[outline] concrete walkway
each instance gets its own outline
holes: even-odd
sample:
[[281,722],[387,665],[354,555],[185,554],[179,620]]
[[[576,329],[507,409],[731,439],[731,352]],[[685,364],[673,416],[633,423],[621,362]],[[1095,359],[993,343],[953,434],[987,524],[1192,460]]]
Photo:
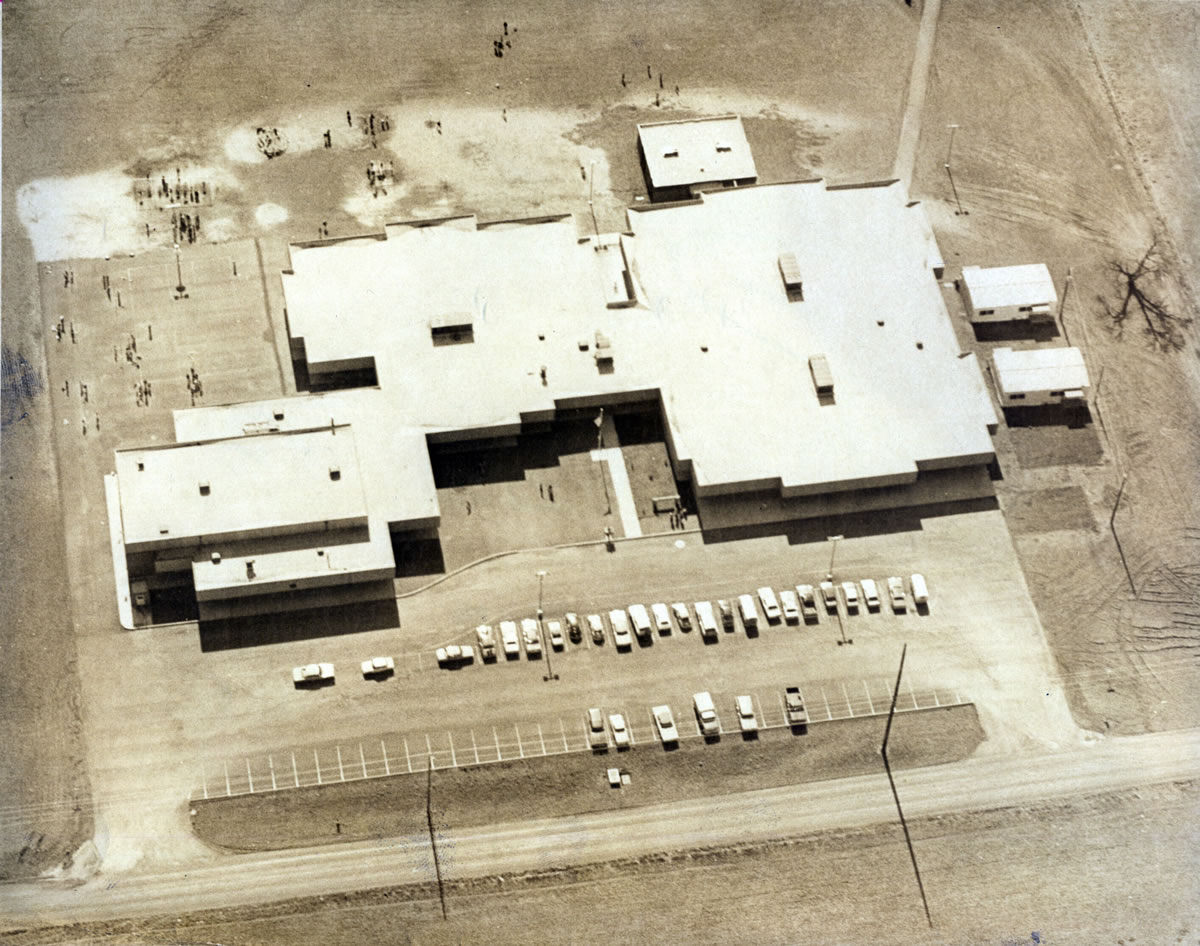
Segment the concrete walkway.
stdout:
[[104,481],[112,557],[113,561],[120,625],[127,630],[135,629],[128,572],[126,566],[126,560],[123,539],[118,480],[115,474],[105,474]]
[[594,449],[590,454],[593,460],[607,462],[615,494],[614,498],[621,521],[625,537],[640,537],[642,533],[634,499],[622,453],[620,448]]
[[892,176],[901,180],[907,189],[911,191],[911,183],[919,140],[922,115],[938,17],[940,12],[941,0],[925,0],[908,88],[900,136]]

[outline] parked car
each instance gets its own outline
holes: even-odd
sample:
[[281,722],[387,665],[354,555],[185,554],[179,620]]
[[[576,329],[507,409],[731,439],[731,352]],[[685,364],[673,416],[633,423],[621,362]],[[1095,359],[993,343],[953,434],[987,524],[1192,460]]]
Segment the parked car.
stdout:
[[670,707],[666,705],[652,707],[652,713],[660,738],[664,745],[678,742],[679,736]]
[[609,715],[609,724],[615,745],[618,749],[627,748],[631,745],[631,737],[625,721],[623,715],[619,713]]
[[782,590],[779,594],[779,601],[784,620],[788,623],[798,623],[800,616],[800,611],[797,597],[794,591],[788,590]]
[[768,622],[773,623],[778,622],[781,617],[781,612],[773,589],[769,587],[760,587],[757,591],[758,598],[762,605],[764,614]]
[[676,621],[682,631],[686,632],[692,630],[692,623],[688,608],[686,604],[682,602],[677,602],[672,604],[672,611]]
[[496,660],[495,636],[491,626],[487,625],[479,625],[476,629],[476,633],[481,659],[489,662]]
[[836,613],[838,606],[838,602],[836,590],[832,581],[822,581],[819,586],[822,599],[828,614]]
[[808,715],[803,703],[801,692],[799,686],[787,686],[785,690],[785,713],[788,724],[794,726],[802,726],[808,724]]
[[739,609],[743,626],[748,634],[753,634],[757,633],[758,625],[758,613],[752,596],[748,594],[743,594],[738,597]]
[[588,614],[587,621],[593,643],[601,645],[605,642],[605,629],[603,619],[600,614]]
[[697,718],[701,733],[706,737],[719,735],[720,731],[719,719],[711,695],[707,690],[693,694],[694,711]]
[[654,603],[651,608],[652,613],[655,626],[659,633],[665,635],[671,633],[672,629],[670,611],[665,603]]
[[751,695],[741,695],[736,698],[735,703],[740,728],[743,733],[757,732],[759,725],[754,709]]
[[507,659],[514,659],[520,656],[521,649],[517,626],[514,621],[501,621],[500,628],[503,650]]
[[928,602],[928,591],[924,577],[920,574],[912,574],[910,580],[912,591],[914,604],[918,607],[927,606]]
[[612,629],[614,644],[620,650],[632,648],[632,637],[627,616],[623,609],[614,609],[609,612],[609,619]]
[[733,609],[730,601],[723,599],[719,599],[717,603],[723,628],[728,632],[735,630],[735,622]]
[[818,614],[813,586],[806,584],[796,585],[796,594],[800,604],[804,619],[806,623],[815,623],[818,619]]
[[384,676],[394,673],[395,669],[395,663],[393,658],[389,656],[380,656],[362,662],[361,667],[363,677]]
[[538,620],[527,618],[521,620],[521,631],[527,658],[540,658],[542,653],[542,645]]
[[456,666],[460,664],[472,663],[474,659],[474,648],[469,645],[449,645],[442,648],[438,648],[435,655],[439,665],[446,666]]
[[843,581],[841,585],[846,607],[848,613],[854,613],[858,612],[859,602],[858,590],[855,583],[851,581]]
[[572,643],[579,644],[582,640],[582,630],[579,615],[573,612],[568,612],[565,616],[568,636]]
[[863,599],[868,610],[874,612],[880,610],[880,600],[876,583],[873,579],[868,578],[860,581],[863,594]]
[[293,680],[295,684],[309,684],[334,679],[334,665],[330,663],[316,663],[293,668]]
[[710,601],[699,601],[694,604],[697,625],[704,640],[714,640],[718,637],[716,621]]
[[561,622],[554,620],[546,622],[546,629],[551,645],[555,651],[562,651],[565,645],[565,639],[563,634]]
[[644,640],[650,637],[652,626],[650,617],[644,605],[638,604],[629,606],[628,611],[629,616],[634,632],[638,638]]
[[603,715],[599,708],[592,708],[587,711],[586,718],[589,746],[594,750],[607,749],[609,744]]
[[897,613],[905,612],[907,608],[906,598],[903,580],[899,577],[892,576],[887,579],[887,583],[892,610]]

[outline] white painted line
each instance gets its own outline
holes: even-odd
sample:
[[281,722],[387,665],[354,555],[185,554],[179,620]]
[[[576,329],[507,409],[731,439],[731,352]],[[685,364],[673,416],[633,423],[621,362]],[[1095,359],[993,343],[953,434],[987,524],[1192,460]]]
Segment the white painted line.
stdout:
[[844,681],[840,683],[846,702],[850,718],[854,718],[854,713]]
[[542,729],[539,722],[537,724],[537,728],[539,739],[541,746],[542,755],[544,756],[547,754]]
[[383,739],[380,740],[382,754],[385,765],[385,774],[390,776],[390,766],[386,749],[386,745]]
[[936,687],[932,690],[935,703],[935,707],[940,707],[940,703],[937,692]]
[[430,769],[435,768],[433,754],[430,738],[427,732],[426,738],[428,757],[428,766]]
[[866,680],[863,681],[864,688],[867,694],[868,702],[871,715],[875,715],[875,711],[868,684]]
[[125,630],[135,630],[129,577],[127,567],[122,528],[121,506],[118,481],[115,473],[105,474],[104,480],[107,518],[110,536],[110,548],[114,570],[117,598],[119,623]]
[[314,759],[316,767],[317,782],[318,786],[322,784],[322,780],[321,773],[319,765],[319,760],[318,753],[316,749],[314,749]]
[[361,741],[359,745],[360,751],[360,760],[362,765],[363,777],[365,780],[368,776],[365,760],[365,755]]
[[563,722],[560,717],[560,731],[562,738],[564,749],[563,748],[564,753],[568,753],[569,749],[565,732],[565,727]]
[[227,796],[232,795],[230,781],[227,762],[223,762],[227,792]]
[[826,694],[822,684],[820,688],[825,706],[827,717],[827,721],[832,720],[832,715]]
[[335,746],[338,764],[340,779],[343,783],[345,781],[345,777],[341,754],[340,751],[340,745]]
[[403,741],[405,752],[406,762],[409,774],[413,773],[412,772],[411,757],[410,758],[409,748],[406,737],[405,737]]
[[762,710],[761,702],[755,693],[752,697],[757,706],[759,719],[764,727],[766,724],[766,717]]
[[202,761],[202,780],[203,796],[206,800],[208,797],[207,782],[206,769]]
[[514,724],[519,750],[520,758],[524,759],[523,744],[522,746],[519,730],[519,725]]
[[299,789],[300,785],[298,775],[298,770],[294,751],[291,755],[294,777],[295,787]]
[[453,742],[452,735],[448,730],[447,733],[448,738],[452,759],[452,767],[457,767],[456,755]]
[[914,711],[920,707],[914,692],[911,677],[907,681],[910,698],[912,699]]
[[277,784],[273,761],[273,756],[268,756],[269,762],[273,792],[277,790]]
[[777,698],[784,723],[786,723],[787,719],[786,708],[782,692],[776,691]]
[[493,733],[495,744],[496,751],[497,755],[497,761],[502,761],[502,755],[498,739],[498,735],[495,727],[493,727]]

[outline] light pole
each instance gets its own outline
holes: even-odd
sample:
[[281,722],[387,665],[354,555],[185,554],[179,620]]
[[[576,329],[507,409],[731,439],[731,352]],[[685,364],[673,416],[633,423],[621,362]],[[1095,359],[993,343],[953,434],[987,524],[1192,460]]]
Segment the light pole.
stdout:
[[553,672],[551,659],[552,647],[546,639],[543,618],[544,614],[543,602],[544,579],[548,573],[544,570],[538,570],[536,574],[538,581],[538,593],[537,620],[544,653],[545,653],[547,671],[543,678],[546,682],[560,678]]
[[[829,536],[828,539],[832,544],[830,562],[826,580],[832,583],[834,572],[834,563],[838,541],[845,537],[839,533],[839,535]],[[838,642],[839,646],[853,643],[853,639],[848,639],[845,634],[844,625],[840,604],[836,608],[835,612],[837,616],[839,627],[840,639]],[[836,588],[834,592],[836,603]]]
[[950,166],[951,160],[952,150],[955,131],[960,127],[958,124],[948,124],[947,126],[950,130],[950,137],[946,161],[946,166]]
[[599,239],[598,226],[594,210],[593,196],[594,190],[594,170],[596,162],[594,159],[590,164],[589,171],[589,191],[588,202],[590,214],[592,219],[594,232],[596,237],[596,249],[599,250]]
[[174,298],[177,300],[188,297],[182,278],[180,254],[180,246],[176,241],[173,245],[176,258],[178,283],[176,289],[176,294]]
[[951,157],[954,138],[954,133],[960,125],[954,124],[948,124],[951,133],[946,160],[944,166],[952,188],[952,192],[957,206],[956,215],[967,215],[961,204],[951,169]]

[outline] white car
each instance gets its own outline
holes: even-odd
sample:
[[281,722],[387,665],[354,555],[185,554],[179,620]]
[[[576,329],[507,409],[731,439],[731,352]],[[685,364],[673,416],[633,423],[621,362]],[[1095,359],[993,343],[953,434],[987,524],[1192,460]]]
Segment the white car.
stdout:
[[682,602],[672,603],[672,610],[681,631],[688,631],[692,628],[691,618],[686,604]]
[[754,709],[752,699],[749,695],[742,695],[737,697],[735,702],[740,728],[743,733],[757,732],[759,725]]
[[587,619],[589,630],[593,643],[601,645],[605,642],[605,629],[602,616],[598,614],[588,614]]
[[903,580],[900,577],[894,576],[887,579],[887,583],[892,610],[897,613],[905,612],[907,608],[906,598]]
[[633,641],[627,616],[624,610],[614,609],[609,612],[609,619],[612,629],[614,643],[618,649],[628,649],[632,647]]
[[395,667],[395,663],[393,658],[389,656],[380,656],[362,662],[361,667],[363,677],[380,676],[394,673]]
[[500,630],[504,654],[508,660],[519,658],[521,650],[517,627],[515,621],[508,620],[500,622]]
[[655,626],[660,634],[667,634],[671,633],[672,629],[670,613],[665,603],[654,603],[651,608]]
[[874,612],[880,610],[880,600],[876,583],[873,579],[868,578],[860,581],[864,600],[868,611]]
[[835,586],[831,580],[821,581],[819,587],[821,596],[828,614],[833,614],[837,612],[838,602]]
[[474,648],[469,645],[450,645],[442,648],[438,648],[435,655],[439,665],[446,666],[454,666],[459,664],[472,663],[474,659]]
[[546,628],[547,632],[552,648],[556,651],[560,651],[564,649],[565,643],[561,622],[555,620],[547,621]]
[[652,715],[659,734],[664,745],[678,742],[679,736],[670,707],[666,705],[652,707]]
[[859,598],[856,584],[852,581],[845,581],[841,583],[842,590],[845,600],[846,608],[848,613],[857,613],[859,605]]
[[627,748],[631,745],[631,738],[626,723],[622,714],[618,713],[609,715],[609,725],[612,732],[614,743],[618,749]]
[[297,684],[311,683],[334,679],[334,665],[330,663],[316,663],[293,668],[293,681]]
[[762,606],[764,614],[768,622],[774,623],[780,620],[781,612],[774,592],[772,588],[763,586],[757,589],[757,595]]
[[796,586],[796,594],[800,604],[806,623],[818,621],[818,613],[816,605],[813,586],[808,584],[801,584]]
[[798,601],[795,592],[790,590],[782,590],[779,594],[779,600],[784,619],[788,623],[798,623],[800,615],[800,611]]

